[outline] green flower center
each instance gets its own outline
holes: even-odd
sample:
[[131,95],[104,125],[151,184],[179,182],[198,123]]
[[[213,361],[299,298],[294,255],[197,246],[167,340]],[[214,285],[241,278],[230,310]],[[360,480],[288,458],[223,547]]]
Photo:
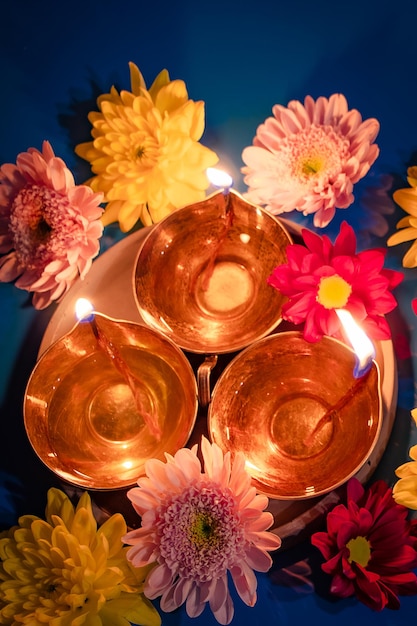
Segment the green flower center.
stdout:
[[213,516],[206,512],[197,512],[194,517],[189,530],[189,537],[191,541],[197,548],[201,548],[209,546],[215,546],[219,543],[218,522]]
[[317,302],[327,309],[336,309],[343,308],[346,304],[352,291],[351,285],[337,274],[335,275],[321,278],[319,285],[317,296]]
[[351,539],[346,545],[350,553],[348,560],[351,564],[352,561],[357,563],[363,567],[366,567],[370,559],[371,553],[371,548],[369,542],[366,538],[362,536],[358,536],[358,537]]

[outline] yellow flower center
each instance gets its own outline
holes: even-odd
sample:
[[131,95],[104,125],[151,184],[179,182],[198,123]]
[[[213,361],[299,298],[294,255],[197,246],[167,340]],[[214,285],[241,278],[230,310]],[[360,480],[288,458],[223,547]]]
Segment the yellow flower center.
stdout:
[[351,539],[346,545],[349,550],[350,554],[347,560],[351,563],[352,561],[357,563],[363,567],[366,567],[370,559],[371,553],[371,548],[369,542],[366,538],[362,536],[358,536],[358,537]]
[[307,158],[300,163],[302,173],[308,177],[313,175],[319,172],[325,168],[325,159],[317,155],[315,156],[311,156]]
[[285,182],[286,188],[291,189],[300,193],[302,189],[307,190],[317,190],[317,185],[326,187],[337,178],[342,170],[343,163],[349,154],[349,142],[331,127],[322,125],[312,125],[307,129],[290,135],[284,140],[277,154],[277,175],[281,182]]
[[343,308],[346,304],[352,291],[351,285],[337,274],[335,275],[321,278],[316,298],[317,302],[327,309],[334,309]]

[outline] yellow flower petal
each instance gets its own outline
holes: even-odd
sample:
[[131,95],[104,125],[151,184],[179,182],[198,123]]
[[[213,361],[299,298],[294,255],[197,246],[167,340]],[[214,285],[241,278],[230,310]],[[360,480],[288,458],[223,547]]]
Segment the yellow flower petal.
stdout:
[[395,473],[398,477],[403,478],[409,477],[412,476],[417,476],[417,463],[415,462],[407,462],[395,468]]
[[123,232],[128,232],[135,225],[141,214],[143,204],[133,204],[129,202],[124,202],[119,212],[118,218],[120,227]]
[[397,204],[407,212],[411,214],[415,217],[417,217],[417,188],[406,188],[404,189],[400,189],[394,192],[393,198]]
[[155,104],[156,108],[162,113],[166,113],[170,114],[187,102],[188,98],[187,90],[184,81],[180,80],[175,80],[160,88],[156,95]]
[[157,76],[149,89],[149,93],[151,97],[153,102],[155,103],[158,94],[161,88],[168,84],[169,84],[170,80],[168,71],[164,68]]
[[196,196],[195,190],[186,183],[180,181],[176,181],[166,190],[167,196],[171,204],[176,207],[179,208],[186,205],[191,204]]
[[71,524],[74,516],[74,508],[66,494],[57,488],[50,488],[47,494],[47,504],[45,514],[46,520],[50,523],[53,515],[58,516],[68,528]]
[[140,218],[144,226],[150,226],[154,223],[158,222],[158,221],[163,218],[159,218],[159,220],[157,215],[153,220],[152,218],[148,208],[146,204],[142,206],[142,211],[140,215]]
[[[173,206],[168,203],[164,204],[166,205],[161,205],[153,207],[147,207],[147,212],[150,217],[150,221],[148,224],[145,220],[144,224],[149,226],[150,225],[158,222],[162,220],[174,210],[177,210]],[[143,216],[145,219],[146,221],[146,216]]]
[[143,77],[138,67],[133,63],[129,61],[131,89],[135,95],[140,95],[142,89],[146,89],[146,85]]
[[[161,622],[161,617],[150,602],[144,596],[137,596],[135,600],[124,595],[119,598],[111,601],[106,604],[101,613],[103,620],[103,626],[130,626],[129,622],[143,626],[160,626]],[[122,621],[123,619],[128,620],[128,623]]]
[[412,476],[410,477],[402,478],[394,485],[393,490],[393,496],[396,502],[413,510],[417,510],[417,476]]
[[49,541],[51,540],[52,532],[51,526],[46,522],[40,519],[34,521],[31,525],[30,533],[25,529],[20,529],[15,532],[15,540],[19,542],[28,541],[29,535],[30,534],[36,542],[42,539]]
[[121,514],[116,513],[106,520],[99,529],[97,534],[105,537],[109,546],[109,558],[113,557],[118,553],[119,553],[122,546],[121,538],[127,531],[126,522]]
[[104,225],[105,226],[117,221],[119,212],[123,204],[123,202],[119,200],[115,200],[117,201],[112,201],[108,203],[104,212],[101,218],[101,220]]
[[[417,239],[417,230],[414,228],[403,228],[403,230],[397,232],[390,236],[387,241],[387,245],[391,246],[403,243],[409,241]],[[409,220],[409,218],[403,218],[405,219]]]
[[410,248],[405,254],[403,258],[403,266],[407,268],[412,268],[417,266],[417,241],[414,241],[414,242]]
[[69,529],[72,535],[76,537],[79,543],[83,545],[89,546],[97,530],[97,524],[93,516],[91,510],[84,508],[77,509],[72,523]]

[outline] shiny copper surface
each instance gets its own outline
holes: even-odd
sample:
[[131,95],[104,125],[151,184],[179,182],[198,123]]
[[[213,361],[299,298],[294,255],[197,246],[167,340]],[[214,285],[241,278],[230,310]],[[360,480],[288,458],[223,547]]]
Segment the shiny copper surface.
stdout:
[[134,274],[134,290],[140,315],[148,325],[166,334],[178,345],[189,352],[218,354],[237,351],[271,332],[281,322],[281,312],[284,296],[267,284],[267,279],[275,266],[286,262],[286,247],[291,241],[289,234],[277,219],[265,211],[246,201],[233,190],[226,195],[219,191],[201,202],[178,210],[153,227],[137,257]]
[[[35,366],[27,386],[24,403],[24,419],[28,437],[35,451],[43,462],[60,477],[75,485],[92,489],[118,489],[135,483],[138,477],[144,473],[144,463],[149,457],[165,460],[164,452],[174,453],[186,444],[195,423],[198,405],[196,380],[191,367],[183,352],[171,341],[156,331],[131,322],[116,321],[97,313],[95,319],[106,339],[114,345],[120,359],[124,359],[131,375],[140,385],[141,402],[138,403],[126,378],[107,353],[101,349],[89,322],[78,322],[71,331],[49,347]],[[141,405],[156,416],[163,435],[158,439],[138,409]]]
[[377,441],[381,427],[381,409],[379,369],[374,361],[369,373],[361,379],[353,379],[355,356],[351,348],[327,336],[315,344],[307,343],[296,330],[272,335],[257,342],[235,357],[220,376],[213,390],[211,403],[208,410],[208,428],[211,438],[225,451],[244,452],[248,470],[257,489],[272,498],[293,500],[313,497],[329,492],[343,483],[360,469],[369,457]]

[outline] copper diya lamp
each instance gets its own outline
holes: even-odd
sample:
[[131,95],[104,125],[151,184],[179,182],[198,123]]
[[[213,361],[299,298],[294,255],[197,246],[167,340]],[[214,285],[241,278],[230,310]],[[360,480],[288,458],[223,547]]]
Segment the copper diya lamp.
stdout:
[[79,321],[71,331],[52,344],[42,355],[35,367],[28,382],[24,402],[24,419],[28,438],[38,456],[50,469],[67,482],[83,488],[110,490],[131,486],[144,471],[144,462],[150,458],[165,459],[164,452],[174,453],[186,444],[194,425],[198,408],[196,379],[189,363],[182,352],[171,340],[154,330],[132,322],[113,319],[95,312],[92,317]]
[[281,321],[281,311],[285,298],[267,284],[267,278],[276,266],[286,262],[286,248],[292,241],[285,227],[271,214],[246,200],[235,191],[227,189],[215,192],[203,201],[178,209],[154,226],[145,240],[137,256],[133,277],[135,298],[139,313],[147,325],[165,334],[186,352],[208,355],[198,375],[199,381],[200,403],[205,406],[209,400],[208,374],[220,354],[236,352],[273,331]]
[[345,482],[359,470],[370,456],[378,439],[382,422],[379,366],[372,360],[356,379],[353,374],[357,366],[357,356],[353,350],[335,338],[323,337],[318,343],[308,343],[297,330],[275,334],[258,341],[236,356],[225,369],[214,387],[208,411],[208,428],[210,436],[224,451],[244,452],[247,468],[258,491],[273,499],[292,500],[311,498],[330,492]]

